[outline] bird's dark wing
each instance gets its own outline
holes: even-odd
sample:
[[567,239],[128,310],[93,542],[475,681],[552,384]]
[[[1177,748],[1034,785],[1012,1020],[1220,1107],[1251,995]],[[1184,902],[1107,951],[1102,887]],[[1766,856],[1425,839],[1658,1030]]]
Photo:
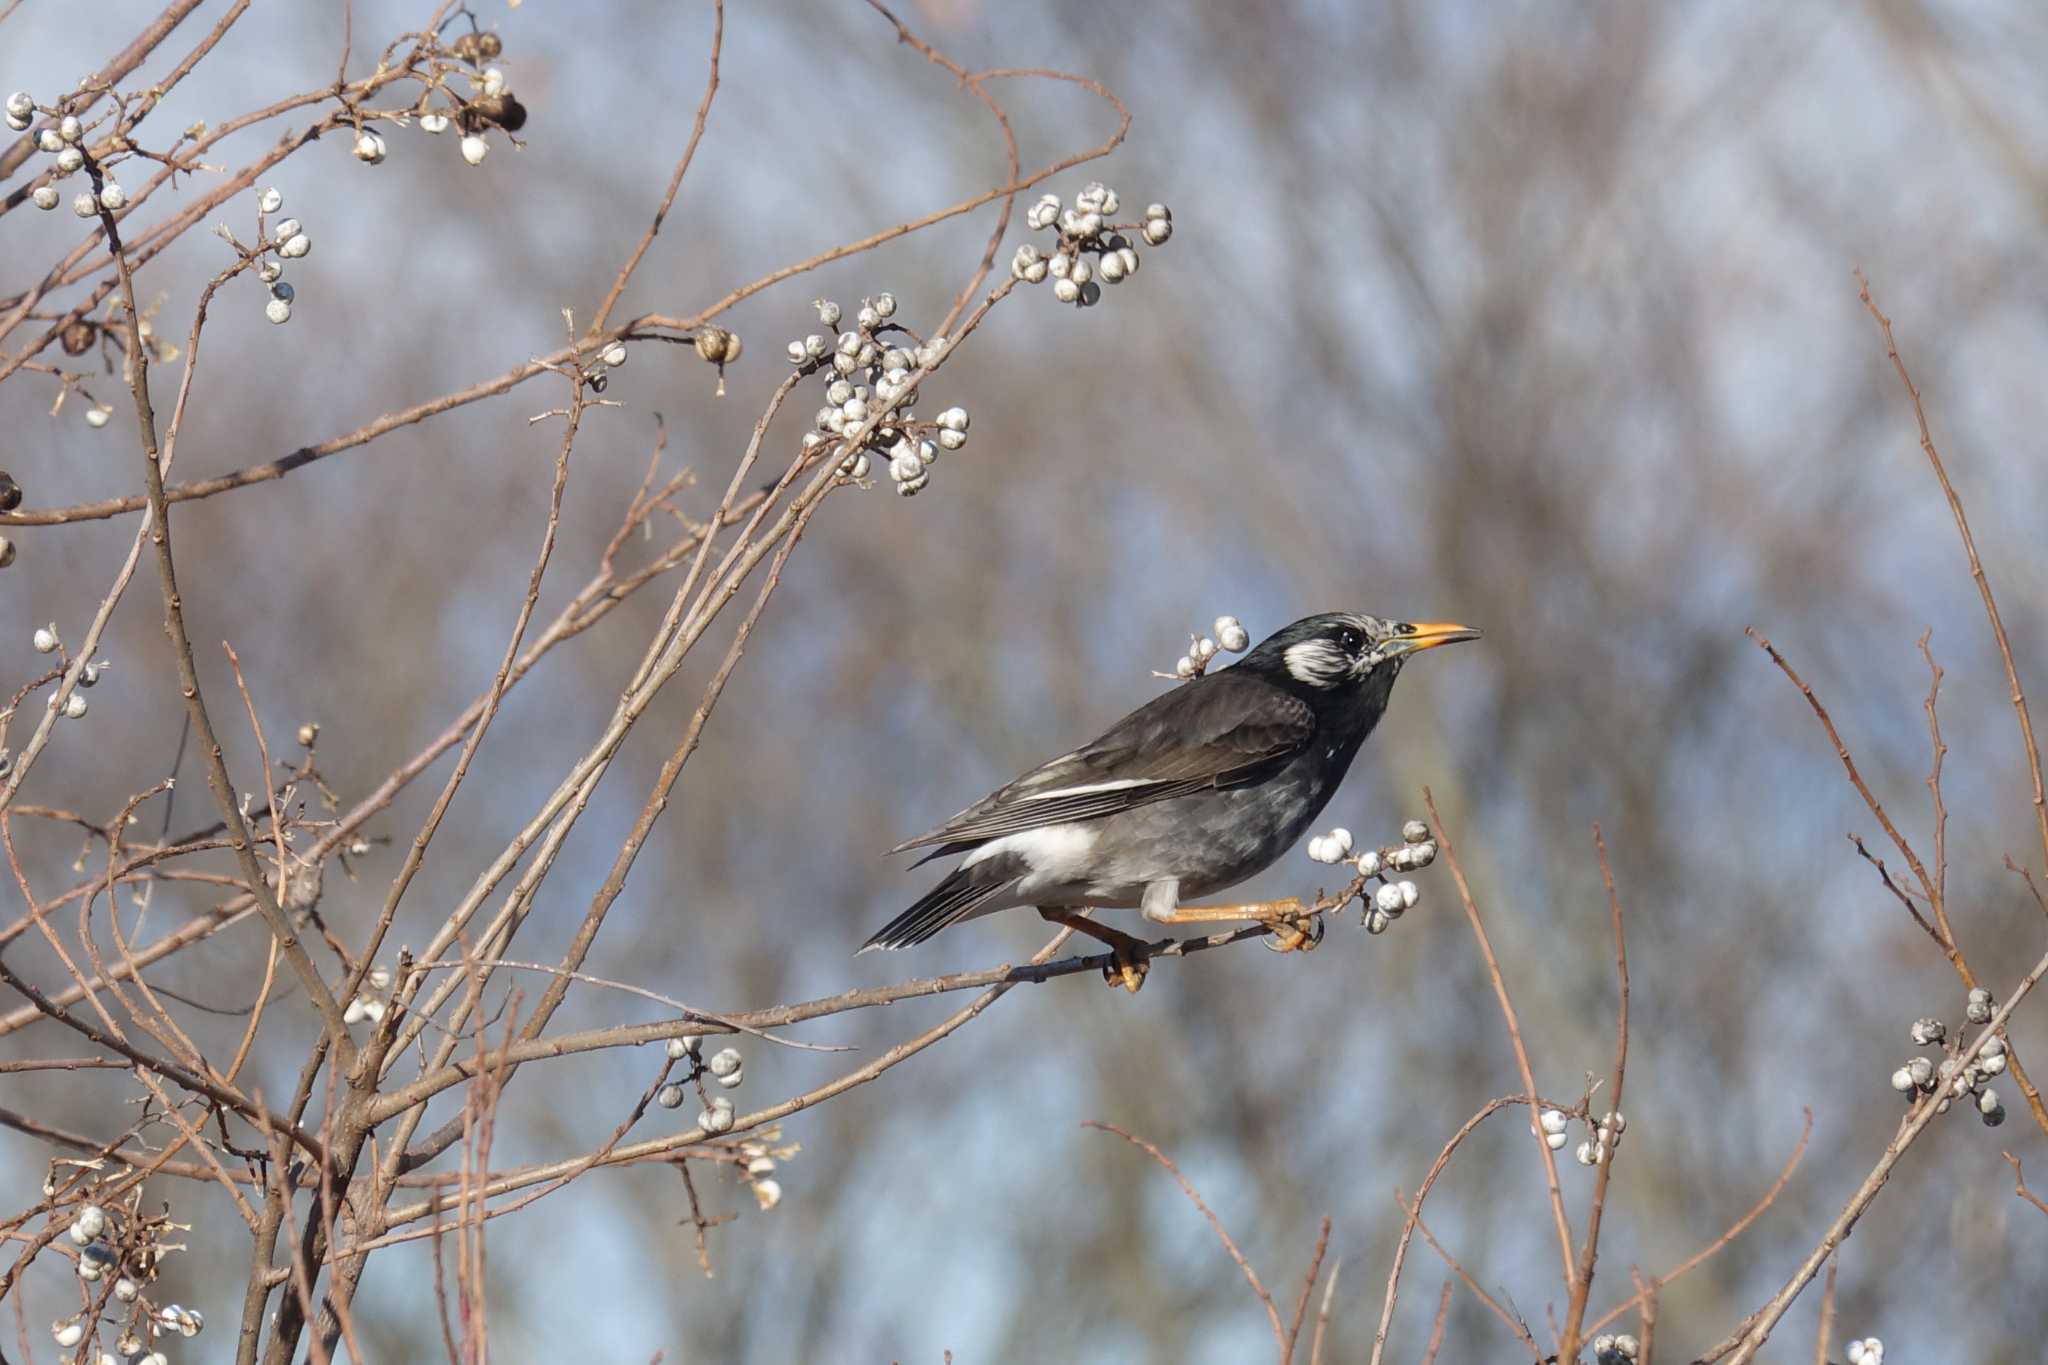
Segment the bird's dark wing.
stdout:
[[1096,741],[1034,769],[936,828],[891,850],[896,852],[935,843],[966,847],[1009,834],[1049,825],[1099,818],[1157,801],[1259,780],[1308,745],[1316,730],[1312,708],[1293,695],[1238,669],[1226,669],[1168,691],[1124,718]]

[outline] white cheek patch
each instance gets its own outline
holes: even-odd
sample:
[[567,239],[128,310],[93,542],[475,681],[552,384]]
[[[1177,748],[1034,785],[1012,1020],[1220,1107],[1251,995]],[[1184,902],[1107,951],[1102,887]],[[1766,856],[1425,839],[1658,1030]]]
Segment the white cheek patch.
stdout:
[[1284,652],[1284,663],[1291,676],[1301,683],[1320,688],[1333,688],[1347,678],[1353,670],[1353,661],[1326,641],[1312,640],[1291,646]]

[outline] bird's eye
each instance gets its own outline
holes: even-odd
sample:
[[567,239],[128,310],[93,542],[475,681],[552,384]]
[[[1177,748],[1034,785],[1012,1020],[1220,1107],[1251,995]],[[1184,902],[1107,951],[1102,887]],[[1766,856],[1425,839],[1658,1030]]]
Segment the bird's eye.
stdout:
[[1335,638],[1338,645],[1345,653],[1355,655],[1361,652],[1364,644],[1364,638],[1360,630],[1347,626],[1339,629]]

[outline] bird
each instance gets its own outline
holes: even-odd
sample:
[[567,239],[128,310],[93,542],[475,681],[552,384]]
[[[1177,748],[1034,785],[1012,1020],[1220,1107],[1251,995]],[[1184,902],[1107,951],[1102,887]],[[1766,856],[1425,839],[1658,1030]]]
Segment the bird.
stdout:
[[1407,660],[1419,652],[1480,637],[1472,627],[1446,622],[1407,622],[1345,611],[1306,616],[1269,636],[1228,667],[1207,671],[1146,702],[1092,741],[1032,769],[891,853],[932,848],[917,864],[957,854],[967,855],[943,880],[867,940],[858,952],[914,947],[953,924],[1004,909],[1026,907],[1111,946],[1106,978],[1136,992],[1149,954],[1142,940],[1088,918],[1091,908],[1139,908],[1149,923],[1164,925],[1257,919],[1270,925],[1282,949],[1309,945],[1318,926],[1297,900],[1260,905],[1184,905],[1240,883],[1270,866],[1300,838],[1331,798],[1387,707],[1394,682]]

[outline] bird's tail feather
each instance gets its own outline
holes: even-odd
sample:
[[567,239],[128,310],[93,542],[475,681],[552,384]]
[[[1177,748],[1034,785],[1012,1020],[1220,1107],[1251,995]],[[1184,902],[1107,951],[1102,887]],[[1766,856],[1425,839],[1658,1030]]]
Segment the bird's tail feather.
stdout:
[[984,863],[957,868],[920,899],[867,940],[858,952],[880,949],[898,949],[921,944],[946,927],[973,914],[984,903],[1006,889],[1011,879],[1007,872]]

